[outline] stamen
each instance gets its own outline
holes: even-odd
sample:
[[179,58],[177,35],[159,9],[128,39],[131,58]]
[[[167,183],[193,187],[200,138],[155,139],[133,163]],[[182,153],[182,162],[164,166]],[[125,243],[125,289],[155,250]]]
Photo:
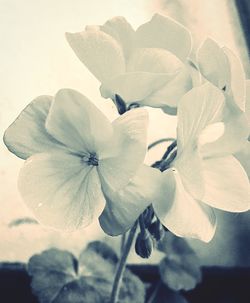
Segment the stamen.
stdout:
[[82,157],[82,161],[86,163],[91,166],[98,166],[98,161],[99,161],[95,153],[93,154],[85,155]]

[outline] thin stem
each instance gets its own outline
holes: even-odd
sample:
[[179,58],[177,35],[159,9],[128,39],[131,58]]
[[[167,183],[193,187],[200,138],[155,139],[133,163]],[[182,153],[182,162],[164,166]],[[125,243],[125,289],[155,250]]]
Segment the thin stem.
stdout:
[[173,138],[163,138],[158,140],[154,142],[153,142],[148,146],[148,150],[149,150],[158,145],[159,144],[166,142],[172,141],[176,140]]
[[145,235],[146,231],[145,225],[144,222],[143,217],[141,214],[139,217],[139,223],[140,229],[142,234]]
[[125,269],[127,257],[128,257],[133,241],[135,236],[138,223],[138,221],[137,220],[131,229],[127,239],[126,246],[125,244],[124,250],[118,265],[117,271],[115,277],[111,295],[110,303],[116,303],[118,302],[119,294],[120,289],[123,275]]
[[177,145],[177,141],[175,139],[169,146],[166,151],[162,157],[162,160],[165,160],[171,152]]
[[123,253],[126,241],[126,233],[124,233],[123,235],[122,233],[121,240],[120,251],[120,255],[122,255],[122,253]]
[[154,290],[148,300],[147,303],[153,303],[161,286],[161,282],[162,281],[158,282]]
[[[150,166],[158,169],[162,171],[163,171],[162,168],[163,167],[165,168],[166,166],[165,161],[167,158],[167,165],[174,159],[176,155],[176,151],[172,152],[175,148],[177,146],[177,142],[175,139],[168,147],[166,151],[162,157],[161,160],[158,160]],[[169,163],[168,157],[172,159],[170,161]],[[170,157],[169,156],[170,154]]]

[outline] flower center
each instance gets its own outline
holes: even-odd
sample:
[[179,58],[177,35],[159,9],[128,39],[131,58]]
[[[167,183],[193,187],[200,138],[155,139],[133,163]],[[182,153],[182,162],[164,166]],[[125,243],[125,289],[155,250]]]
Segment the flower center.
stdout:
[[96,154],[94,152],[93,154],[85,155],[82,157],[82,161],[86,163],[91,166],[98,166],[98,159]]

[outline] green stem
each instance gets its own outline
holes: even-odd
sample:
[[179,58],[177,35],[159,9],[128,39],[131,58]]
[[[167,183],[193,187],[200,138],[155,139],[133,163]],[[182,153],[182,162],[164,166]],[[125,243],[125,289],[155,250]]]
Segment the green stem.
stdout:
[[118,302],[120,287],[121,287],[122,279],[126,264],[127,258],[129,254],[133,241],[135,236],[138,223],[138,221],[137,220],[131,229],[127,239],[126,245],[125,245],[123,253],[119,262],[118,266],[113,285],[111,296],[110,303],[116,303]]

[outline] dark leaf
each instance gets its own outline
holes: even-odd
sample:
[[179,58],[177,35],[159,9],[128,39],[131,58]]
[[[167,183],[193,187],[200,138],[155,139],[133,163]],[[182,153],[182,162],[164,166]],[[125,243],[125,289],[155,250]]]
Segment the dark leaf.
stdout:
[[[32,289],[34,294],[39,298],[39,302],[44,303],[78,303],[82,302],[89,303],[109,303],[109,300],[115,275],[118,258],[115,253],[110,247],[103,243],[96,241],[89,244],[88,246],[81,254],[78,262],[71,253],[57,249],[49,249],[38,255],[33,256],[29,261],[28,266],[28,271],[32,278]],[[121,303],[133,302],[144,303],[145,291],[143,283],[134,275],[129,270],[125,270],[119,301]]]
[[76,261],[73,255],[67,251],[63,251],[56,249],[49,249],[38,255],[34,255],[29,261],[28,266],[28,271],[32,278],[32,282],[31,286],[34,293],[39,299],[40,303],[46,303],[55,302],[54,300],[60,292],[63,287],[77,278],[77,274],[75,268]]

